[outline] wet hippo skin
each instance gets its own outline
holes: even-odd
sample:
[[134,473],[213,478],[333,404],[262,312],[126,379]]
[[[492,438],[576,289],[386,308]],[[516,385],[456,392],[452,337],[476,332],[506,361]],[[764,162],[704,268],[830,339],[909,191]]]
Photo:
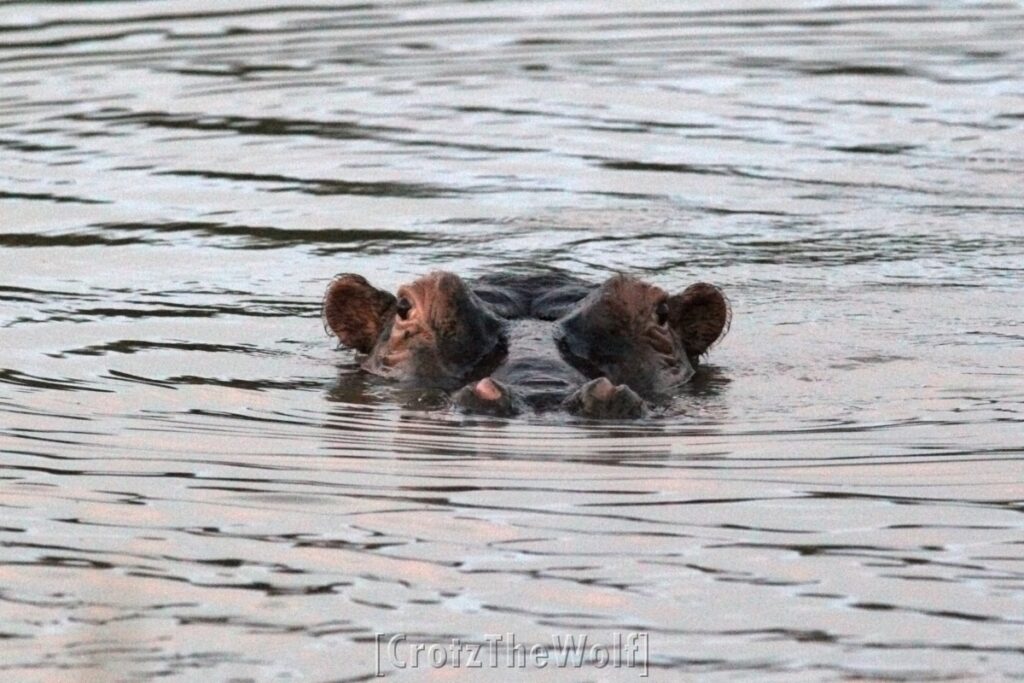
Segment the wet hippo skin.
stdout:
[[701,356],[727,332],[731,316],[728,301],[718,287],[705,283],[693,284],[674,295],[634,277],[618,274],[597,285],[565,274],[497,275],[467,281],[450,272],[433,272],[399,288],[395,294],[377,289],[359,274],[339,274],[328,286],[323,303],[324,326],[345,345],[367,355],[361,368],[375,374],[452,392],[452,403],[464,412],[507,416],[526,411],[564,410],[581,416],[599,418],[629,418],[644,415],[649,406],[667,402],[693,375]]

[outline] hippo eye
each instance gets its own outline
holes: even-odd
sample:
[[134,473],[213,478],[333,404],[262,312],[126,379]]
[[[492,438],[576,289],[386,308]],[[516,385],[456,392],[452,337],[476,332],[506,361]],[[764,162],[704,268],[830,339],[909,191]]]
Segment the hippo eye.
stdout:
[[656,311],[655,311],[658,325],[665,326],[668,320],[669,310],[667,302],[663,301],[658,304]]
[[412,308],[412,304],[405,296],[398,299],[396,306],[396,311],[399,318],[403,320],[407,319],[409,312]]

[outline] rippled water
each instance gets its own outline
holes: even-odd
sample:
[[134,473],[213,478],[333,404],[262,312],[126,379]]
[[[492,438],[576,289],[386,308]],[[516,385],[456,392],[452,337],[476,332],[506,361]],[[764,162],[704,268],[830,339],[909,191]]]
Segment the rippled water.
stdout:
[[[652,678],[971,679],[1024,676],[1024,333],[1021,329],[1024,249],[1024,7],[1017,3],[827,4],[519,2],[303,4],[162,0],[130,3],[6,3],[0,10],[0,568],[0,675],[5,680],[359,680],[374,676],[375,634],[403,632],[423,644],[513,632],[522,643],[550,643],[553,634],[581,633],[605,643],[617,632],[648,632]],[[439,267],[470,276],[541,265],[597,279],[622,270],[676,290],[700,278],[722,285],[735,305],[733,329],[670,419],[606,425],[546,417],[480,421],[447,414],[359,375],[353,355],[333,348],[318,322],[320,295],[333,273],[354,270],[389,288]],[[547,679],[636,679],[637,670],[543,670]],[[451,669],[414,672],[417,678],[467,675]]]

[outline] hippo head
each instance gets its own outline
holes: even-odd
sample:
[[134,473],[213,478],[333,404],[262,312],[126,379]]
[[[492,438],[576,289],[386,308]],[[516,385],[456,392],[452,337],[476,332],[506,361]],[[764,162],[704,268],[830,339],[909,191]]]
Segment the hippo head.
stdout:
[[400,287],[395,295],[375,288],[362,276],[351,274],[338,275],[328,287],[323,303],[323,315],[326,327],[345,345],[369,355],[361,366],[371,373],[400,379],[423,380],[438,386],[456,386],[475,376],[484,376],[504,354],[504,323],[465,284],[456,274],[435,272]]
[[625,275],[611,277],[560,320],[559,345],[565,358],[591,378],[606,377],[613,385],[625,385],[647,400],[659,400],[671,395],[692,376],[699,357],[727,331],[731,315],[727,300],[717,287],[704,283],[693,284],[677,295],[670,295],[658,287]]

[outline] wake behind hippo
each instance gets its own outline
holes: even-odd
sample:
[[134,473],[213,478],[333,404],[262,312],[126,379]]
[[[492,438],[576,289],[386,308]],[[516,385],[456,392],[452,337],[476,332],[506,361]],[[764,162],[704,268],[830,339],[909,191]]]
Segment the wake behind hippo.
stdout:
[[633,277],[617,274],[598,286],[564,274],[490,276],[468,282],[449,272],[433,272],[399,288],[396,295],[377,289],[359,274],[340,274],[328,285],[323,304],[325,326],[345,345],[368,355],[361,365],[368,372],[451,392],[453,403],[464,412],[508,416],[527,410],[542,411],[562,409],[577,415],[596,418],[626,418],[643,416],[649,406],[665,403],[693,376],[700,357],[727,332],[731,314],[727,300],[718,288],[705,282],[692,285],[675,295]]

